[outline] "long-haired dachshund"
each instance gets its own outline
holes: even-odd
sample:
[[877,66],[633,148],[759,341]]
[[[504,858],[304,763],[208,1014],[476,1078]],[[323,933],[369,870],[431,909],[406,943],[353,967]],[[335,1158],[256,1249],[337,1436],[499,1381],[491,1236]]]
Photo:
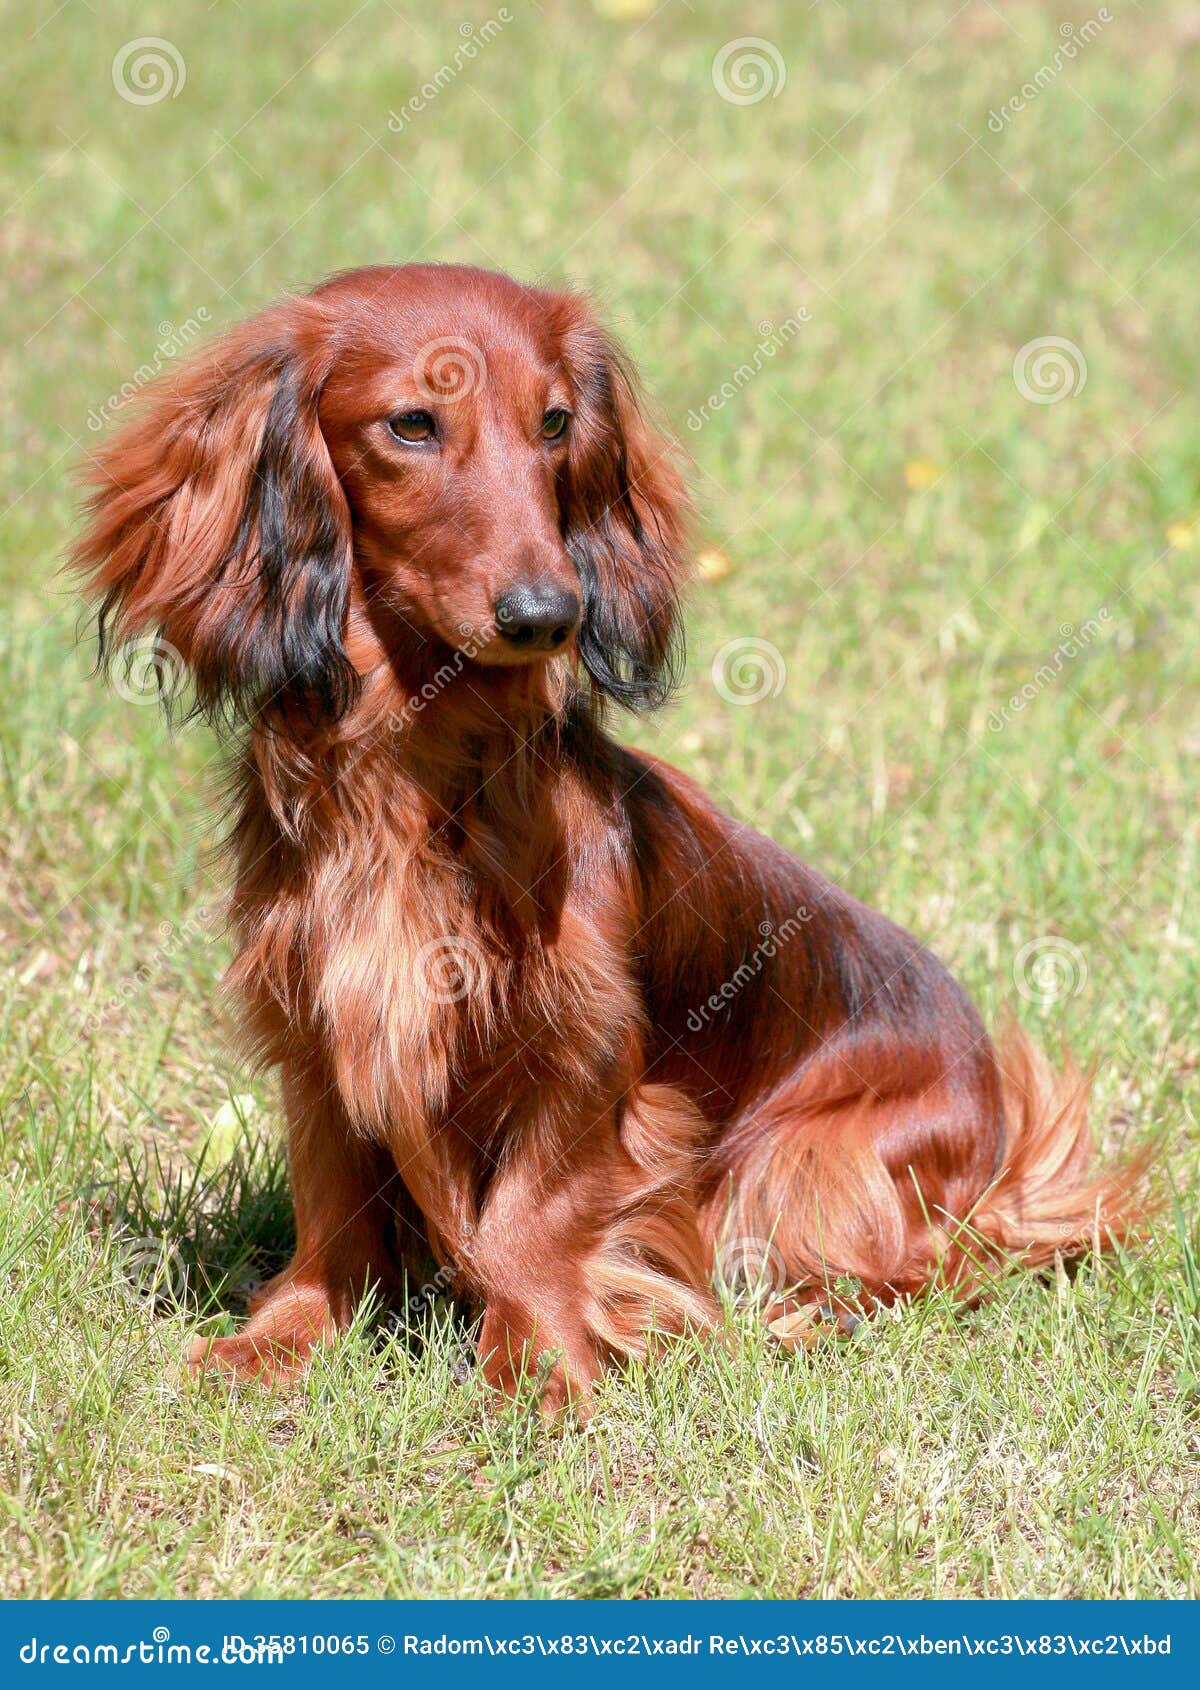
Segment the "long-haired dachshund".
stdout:
[[102,656],[142,636],[166,640],[191,671],[198,707],[240,732],[233,844],[235,967],[254,1054],[282,1070],[297,1228],[295,1259],[261,1292],[241,1333],[195,1343],[191,1364],[247,1374],[288,1372],[346,1326],[367,1290],[396,1295],[414,1232],[483,1311],[477,1350],[487,1380],[511,1391],[538,1359],[547,1409],[586,1394],[606,1360],[650,1353],[658,1337],[715,1323],[714,1259],[771,1263],[769,1321],[784,1341],[940,1283],[977,1296],[1004,1262],[1043,1264],[1119,1238],[1132,1223],[1134,1169],[1091,1173],[1083,1091],[1014,1038],[998,1054],[963,991],[921,944],[750,828],[723,815],[685,774],[606,737],[607,707],[648,708],[667,696],[677,659],[686,498],[669,450],[645,421],[623,361],[581,300],[466,267],[421,265],[348,272],[237,327],[153,389],[139,416],[100,453],[76,564],[99,599]]

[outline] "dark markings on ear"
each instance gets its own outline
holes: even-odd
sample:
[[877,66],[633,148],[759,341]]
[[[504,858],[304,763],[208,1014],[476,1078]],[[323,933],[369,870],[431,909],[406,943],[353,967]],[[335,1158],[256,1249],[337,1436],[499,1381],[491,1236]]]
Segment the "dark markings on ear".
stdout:
[[[633,710],[656,708],[670,698],[683,668],[683,637],[674,604],[675,589],[658,581],[652,586],[635,578],[619,598],[602,584],[609,572],[602,567],[601,554],[617,549],[611,519],[606,509],[597,527],[567,535],[567,549],[581,581],[583,606],[578,641],[580,656],[593,682],[615,701]],[[670,595],[670,632],[664,640],[656,629],[664,614],[663,600]]]
[[[670,538],[664,533],[652,486],[637,481],[631,467],[619,400],[608,361],[600,359],[591,366],[583,381],[586,399],[604,425],[605,438],[590,481],[595,495],[589,500],[587,486],[574,499],[579,514],[566,525],[565,544],[581,581],[583,606],[578,642],[581,659],[598,690],[631,710],[648,709],[663,703],[673,690],[683,665],[683,641],[675,579],[678,563]],[[608,355],[630,395],[626,406],[633,407],[631,380],[620,371],[619,355],[610,349]],[[638,514],[635,489],[656,530],[653,534]]]
[[305,416],[293,377],[283,372],[268,409],[259,453],[236,535],[216,567],[217,592],[226,574],[244,575],[246,557],[257,557],[257,594],[231,593],[231,612],[212,673],[203,677],[204,708],[233,700],[239,713],[247,716],[302,712],[314,720],[335,720],[355,701],[359,683],[343,644],[349,589],[349,542],[342,518],[330,499],[339,497],[330,466],[316,464],[312,455],[316,418]]

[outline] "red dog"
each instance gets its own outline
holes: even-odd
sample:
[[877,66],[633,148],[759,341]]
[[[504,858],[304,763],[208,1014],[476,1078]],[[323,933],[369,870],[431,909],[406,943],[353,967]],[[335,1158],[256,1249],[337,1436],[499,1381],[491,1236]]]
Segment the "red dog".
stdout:
[[685,494],[664,444],[646,426],[622,362],[581,301],[464,267],[417,266],[349,272],[240,326],[155,389],[142,414],[102,454],[76,562],[100,596],[101,652],[151,632],[171,643],[191,670],[200,707],[245,729],[237,767],[235,968],[257,1057],[282,1068],[298,1238],[294,1261],[262,1294],[241,1335],[196,1343],[192,1363],[246,1374],[290,1369],[345,1326],[368,1287],[396,1293],[411,1227],[484,1309],[478,1349],[486,1378],[510,1391],[539,1351],[556,1351],[547,1406],[584,1394],[607,1358],[646,1353],[653,1336],[714,1322],[713,1255],[767,1256],[776,1294],[769,1316],[782,1338],[943,1282],[976,1294],[1007,1258],[1038,1265],[1118,1238],[1131,1223],[1133,1170],[1091,1175],[1083,1098],[1015,1040],[999,1057],[963,991],[919,943],[748,827],[725,817],[683,773],[614,743],[600,728],[607,703],[644,708],[667,694],[677,643]]

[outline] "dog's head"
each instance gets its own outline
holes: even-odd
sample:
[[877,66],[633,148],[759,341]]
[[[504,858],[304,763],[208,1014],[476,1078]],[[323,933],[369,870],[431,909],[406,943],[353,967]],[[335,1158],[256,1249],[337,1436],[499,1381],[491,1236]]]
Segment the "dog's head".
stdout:
[[685,495],[665,445],[646,424],[622,361],[580,298],[524,287],[504,276],[455,266],[405,266],[349,272],[234,329],[149,390],[138,417],[95,457],[89,521],[74,558],[101,599],[101,649],[106,655],[142,634],[162,635],[189,665],[202,707],[247,718],[295,708],[329,720],[346,711],[366,671],[404,647],[438,642],[491,669],[578,658],[597,690],[635,708],[661,700],[672,678]]

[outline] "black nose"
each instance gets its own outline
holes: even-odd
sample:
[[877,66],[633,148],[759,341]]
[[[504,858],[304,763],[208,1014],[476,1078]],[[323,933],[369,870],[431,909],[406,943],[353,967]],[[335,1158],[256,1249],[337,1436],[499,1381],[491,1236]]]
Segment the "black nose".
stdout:
[[579,599],[574,591],[547,583],[536,583],[516,587],[503,594],[494,605],[498,631],[513,646],[531,651],[552,650],[562,646],[576,626],[579,618]]

